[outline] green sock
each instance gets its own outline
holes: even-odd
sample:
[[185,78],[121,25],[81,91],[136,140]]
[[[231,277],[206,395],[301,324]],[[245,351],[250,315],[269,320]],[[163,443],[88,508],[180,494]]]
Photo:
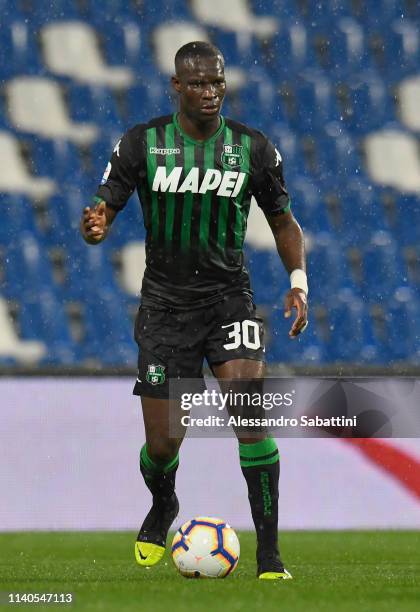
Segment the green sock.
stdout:
[[279,455],[276,443],[271,437],[251,444],[239,444],[240,465],[248,486],[248,498],[250,503],[252,516],[256,531],[258,544],[257,551],[257,556],[268,551],[278,551],[278,492],[279,470]]
[[148,445],[144,444],[140,452],[140,464],[146,469],[152,472],[167,472],[171,471],[178,466],[179,462],[179,454],[177,453],[173,459],[168,462],[163,464],[155,463],[150,457],[147,451],[147,446]]
[[151,459],[147,451],[147,447],[145,443],[140,452],[140,470],[144,478],[146,484],[153,496],[157,496],[161,498],[169,498],[175,492],[175,481],[176,473],[179,463],[179,457],[178,452],[175,457],[165,464],[158,464]]
[[275,463],[279,460],[279,455],[277,445],[273,438],[266,438],[266,439],[250,444],[239,443],[240,463],[241,467],[254,467],[260,465],[267,465]]

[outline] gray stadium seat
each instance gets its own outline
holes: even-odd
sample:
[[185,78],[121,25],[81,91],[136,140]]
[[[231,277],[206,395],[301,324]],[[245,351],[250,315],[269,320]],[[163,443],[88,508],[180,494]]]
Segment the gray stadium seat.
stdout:
[[398,130],[392,129],[372,133],[365,139],[365,147],[367,155],[367,164],[369,173],[374,181],[383,185],[388,185],[396,188],[403,192],[415,192],[420,193],[420,162],[418,154],[418,145],[415,137]]
[[10,357],[15,359],[19,362],[28,364],[38,362],[46,353],[46,347],[44,343],[40,341],[31,340],[26,341],[19,339],[9,316],[7,304],[6,300],[0,296],[0,357]]
[[87,145],[97,138],[97,127],[90,123],[76,123],[69,117],[60,86],[51,79],[40,77],[18,77],[6,83],[6,90],[9,114],[12,122],[17,129],[49,138],[60,138],[67,139],[79,145]]
[[104,85],[116,88],[126,88],[133,83],[133,74],[129,68],[117,66],[110,66],[106,64],[99,47],[95,30],[88,24],[76,21],[65,21],[52,23],[44,27],[41,32],[45,61],[50,70],[56,74],[70,77],[82,83],[97,85]]
[[48,178],[35,177],[29,173],[26,165],[22,156],[18,140],[11,133],[4,131],[0,131],[0,192],[25,194],[35,198],[46,198],[52,195],[55,191],[55,185],[54,181]]

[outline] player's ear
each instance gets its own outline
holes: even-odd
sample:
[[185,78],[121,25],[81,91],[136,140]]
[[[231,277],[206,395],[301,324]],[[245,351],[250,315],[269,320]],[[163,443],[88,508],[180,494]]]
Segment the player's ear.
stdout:
[[180,93],[181,89],[181,85],[179,80],[177,76],[175,75],[171,77],[171,82],[174,89],[177,93]]

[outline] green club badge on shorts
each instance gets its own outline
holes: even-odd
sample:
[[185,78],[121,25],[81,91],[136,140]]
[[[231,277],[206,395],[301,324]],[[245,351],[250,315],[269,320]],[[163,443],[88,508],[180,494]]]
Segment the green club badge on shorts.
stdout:
[[241,166],[243,162],[243,145],[237,145],[223,144],[223,151],[221,157],[222,164],[230,168],[237,167]]
[[165,375],[164,371],[166,366],[150,364],[149,363],[148,368],[146,375],[146,379],[150,384],[155,385],[161,384],[165,382]]

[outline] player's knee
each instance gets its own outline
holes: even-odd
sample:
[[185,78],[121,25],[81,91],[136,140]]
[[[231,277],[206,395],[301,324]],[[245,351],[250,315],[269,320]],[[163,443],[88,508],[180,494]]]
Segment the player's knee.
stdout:
[[178,451],[178,442],[175,440],[156,440],[151,442],[148,446],[148,453],[152,461],[157,464],[160,465],[168,463],[175,457]]

